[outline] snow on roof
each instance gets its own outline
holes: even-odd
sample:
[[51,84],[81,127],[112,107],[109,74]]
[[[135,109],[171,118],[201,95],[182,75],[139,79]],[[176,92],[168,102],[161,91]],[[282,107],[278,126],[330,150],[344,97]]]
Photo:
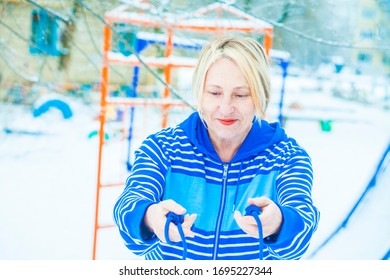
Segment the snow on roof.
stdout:
[[187,28],[191,29],[191,27],[195,27],[198,29],[205,28],[203,29],[216,28],[226,30],[243,30],[248,29],[259,32],[264,32],[265,26],[256,21],[251,21],[239,19],[207,18],[190,18],[192,19],[187,19],[179,21],[180,22],[174,24],[176,28],[181,28],[179,27]]
[[271,48],[270,53],[271,58],[276,59],[282,60],[287,62],[288,61],[290,60],[291,56],[292,55],[288,52],[281,50],[272,49]]
[[[174,45],[177,45],[185,47],[193,47],[200,48],[204,45],[205,45],[207,41],[195,38],[186,38],[182,37],[172,36],[172,40]],[[144,40],[146,41],[165,44],[167,40],[167,35],[165,34],[160,34],[148,32],[141,31],[136,34],[138,39]]]
[[147,2],[142,1],[130,0],[122,0],[120,1],[126,5],[121,5],[124,6],[131,6],[138,9],[143,10],[148,10],[154,12],[158,11],[157,10],[155,6]]
[[[196,30],[200,31],[202,29],[206,31],[211,28],[213,29],[232,30],[242,31],[263,32],[267,30],[273,30],[273,26],[266,22],[256,18],[236,8],[223,3],[214,3],[198,10],[191,14],[180,15],[176,14],[159,14],[153,9],[146,9],[146,6],[140,10],[143,12],[128,11],[132,6],[134,9],[133,5],[122,5],[106,13],[105,16],[106,20],[110,22],[120,22],[137,24],[141,24],[147,26],[169,26],[173,28]],[[234,18],[230,18],[210,17],[209,13],[220,10],[224,11],[234,16]]]
[[[166,57],[158,57],[144,56],[140,55],[141,60],[148,65],[155,67],[163,67],[169,65],[173,67],[187,67],[191,68],[195,66],[197,61],[197,58],[183,57],[174,56]],[[135,65],[140,65],[141,63],[139,59],[135,55],[125,56],[120,53],[113,52],[109,52],[107,58],[111,63],[115,63]]]
[[205,7],[199,9],[194,13],[195,17],[198,17],[205,14],[216,11],[218,13],[222,13],[222,11],[225,11],[239,18],[243,21],[247,21],[254,23],[256,23],[256,25],[260,26],[265,29],[273,29],[272,25],[262,20],[256,18],[236,8],[225,3],[216,2]]

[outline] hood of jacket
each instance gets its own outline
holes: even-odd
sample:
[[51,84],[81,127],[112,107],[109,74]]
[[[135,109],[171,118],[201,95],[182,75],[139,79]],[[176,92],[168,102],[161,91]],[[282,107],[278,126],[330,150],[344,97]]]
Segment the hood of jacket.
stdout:
[[[255,120],[253,123],[250,131],[231,162],[241,161],[258,154],[272,145],[277,143],[287,138],[287,136],[283,128],[281,128],[279,123],[269,123],[264,120]],[[203,153],[217,161],[221,161],[212,144],[206,127],[200,118],[198,112],[194,112],[184,121],[178,126],[183,129],[183,130],[189,139],[191,143],[199,149]]]

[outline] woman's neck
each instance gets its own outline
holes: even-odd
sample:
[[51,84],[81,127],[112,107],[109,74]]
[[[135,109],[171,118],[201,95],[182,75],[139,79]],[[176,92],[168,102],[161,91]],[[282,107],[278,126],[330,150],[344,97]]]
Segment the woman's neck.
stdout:
[[218,155],[223,162],[230,162],[233,158],[239,149],[242,143],[238,143],[230,141],[213,141],[211,138],[211,141]]

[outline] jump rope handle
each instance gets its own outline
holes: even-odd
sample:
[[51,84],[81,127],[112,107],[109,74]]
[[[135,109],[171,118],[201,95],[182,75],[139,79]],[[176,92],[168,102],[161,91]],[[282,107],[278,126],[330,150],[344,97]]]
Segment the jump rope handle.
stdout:
[[[164,234],[165,234],[165,238],[168,244],[172,245],[175,243],[170,240],[169,235],[169,227],[171,222],[175,224],[178,228],[178,230],[182,240],[183,250],[183,255],[182,259],[185,260],[187,255],[187,245],[182,227],[182,223],[184,222],[184,215],[179,215],[173,212],[169,212],[166,217],[167,217]],[[262,260],[263,258],[263,242],[262,225],[259,216],[261,213],[261,209],[254,205],[249,205],[245,210],[245,216],[253,216],[258,226],[259,238],[259,259]]]
[[174,243],[169,238],[169,227],[171,222],[175,224],[178,228],[179,233],[182,241],[181,240],[183,247],[183,255],[182,259],[185,260],[187,255],[187,244],[185,238],[184,232],[183,231],[182,224],[184,221],[184,215],[179,215],[173,212],[169,212],[166,217],[167,217],[165,228],[164,232],[165,238],[168,244],[173,245]]
[[258,206],[254,205],[249,205],[245,210],[245,216],[258,215],[262,214],[261,213],[261,209]]
[[258,227],[259,241],[259,259],[262,260],[263,258],[263,241],[262,224],[259,217],[262,211],[261,210],[258,206],[254,205],[249,205],[245,210],[245,216],[253,216],[256,221]]

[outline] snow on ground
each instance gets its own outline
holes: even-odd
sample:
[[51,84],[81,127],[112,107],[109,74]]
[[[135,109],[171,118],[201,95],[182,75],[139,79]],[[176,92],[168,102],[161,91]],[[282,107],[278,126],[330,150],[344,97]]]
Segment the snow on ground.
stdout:
[[[38,118],[32,117],[31,108],[0,103],[0,259],[91,259],[92,253],[97,169],[98,141],[96,137],[88,138],[89,133],[98,128],[97,115],[99,109],[71,99],[70,104],[75,116],[66,120],[56,111],[50,111]],[[289,91],[285,98],[286,107],[284,112],[290,116],[285,125],[287,133],[297,139],[300,144],[306,148],[313,160],[314,174],[313,198],[321,213],[321,221],[307,255],[318,246],[339,225],[366,187],[374,172],[377,164],[390,139],[390,111],[332,98],[328,93]],[[383,234],[369,241],[372,246],[361,246],[362,250],[352,250],[370,235],[374,223],[386,236],[390,228],[386,214],[390,213],[388,185],[390,180],[388,176],[382,180],[381,189],[369,197],[369,206],[355,218],[355,226],[343,231],[335,245],[330,244],[317,258],[332,259],[379,259],[390,247],[388,240]],[[127,175],[125,164],[127,149],[126,141],[120,141],[120,124],[110,123],[108,127],[111,138],[105,146],[103,157],[103,178],[105,182],[124,182]],[[136,258],[125,248],[116,228],[99,230],[97,259],[132,259]],[[157,129],[161,119],[153,109],[137,109],[133,151],[145,135]],[[123,187],[103,189],[101,195],[100,220],[102,224],[112,224],[112,207]],[[320,119],[326,120],[333,119],[329,133],[321,130]],[[278,111],[276,97],[270,107],[269,119],[276,118]],[[188,112],[171,114],[171,125],[184,118]],[[12,129],[13,133],[6,133],[4,129]],[[293,104],[297,109],[288,108]]]
[[[330,132],[322,132],[318,122],[308,121],[294,121],[286,123],[286,130],[292,136],[296,137],[307,150],[313,159],[314,176],[313,198],[321,212],[321,218],[319,227],[314,237],[308,254],[320,244],[343,220],[369,183],[384,152],[389,144],[390,136],[390,114],[352,104],[344,104],[350,118],[358,121],[334,121]],[[370,202],[378,212],[368,212],[369,216],[359,215],[358,225],[364,226],[364,230],[346,236],[339,245],[334,247],[329,253],[321,256],[328,259],[375,259],[383,257],[390,247],[390,226],[386,221],[390,219],[389,190],[390,182],[388,177],[377,184],[384,190],[372,197]],[[376,230],[385,236],[380,240],[373,240]],[[324,106],[329,106],[320,96],[316,101]],[[356,247],[366,248],[365,252],[356,253]],[[379,252],[374,244],[381,244],[383,247]],[[346,244],[346,240],[353,243],[350,247]],[[332,104],[337,106],[339,102],[332,101]],[[377,200],[378,195],[383,199]],[[369,223],[374,222],[376,227]],[[365,246],[360,245],[366,242]],[[351,239],[353,235],[356,239]]]

